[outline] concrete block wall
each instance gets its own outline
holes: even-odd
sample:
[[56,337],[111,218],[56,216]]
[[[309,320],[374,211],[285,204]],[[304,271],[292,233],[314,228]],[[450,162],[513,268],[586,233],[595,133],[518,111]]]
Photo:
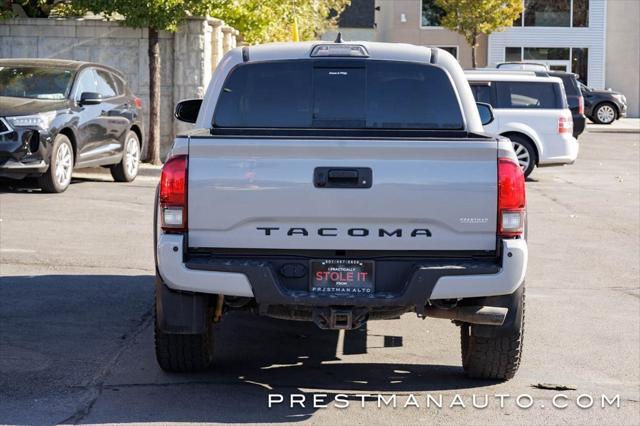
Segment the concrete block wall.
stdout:
[[[125,28],[116,22],[86,19],[53,19],[17,18],[0,22],[0,58],[54,58],[96,62],[111,66],[121,71],[135,94],[142,99],[146,125],[148,129],[149,82],[148,61],[148,35],[146,29]],[[189,126],[176,121],[173,117],[174,102],[187,98],[202,97],[215,67],[225,53],[236,44],[237,30],[227,27],[222,21],[211,18],[191,18],[175,33],[161,32],[160,37],[162,68],[161,91],[161,138],[162,156],[166,154],[176,133],[188,130]]]

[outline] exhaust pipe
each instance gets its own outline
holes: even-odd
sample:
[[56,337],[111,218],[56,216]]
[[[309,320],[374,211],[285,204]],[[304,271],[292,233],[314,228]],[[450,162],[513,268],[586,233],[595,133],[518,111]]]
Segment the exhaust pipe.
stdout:
[[480,306],[462,306],[454,307],[449,309],[432,306],[426,306],[426,316],[435,318],[448,319],[473,324],[499,326],[503,324],[508,312],[508,308],[502,307]]

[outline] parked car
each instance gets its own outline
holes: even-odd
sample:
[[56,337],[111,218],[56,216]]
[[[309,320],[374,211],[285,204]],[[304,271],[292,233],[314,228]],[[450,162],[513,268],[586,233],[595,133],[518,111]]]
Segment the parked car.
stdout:
[[130,182],[136,178],[144,142],[141,106],[141,100],[135,96],[127,85],[122,74],[115,69],[94,63],[60,60],[13,59],[0,61],[0,177],[19,179],[36,176],[43,191],[56,193],[65,191],[70,183],[73,170],[77,168],[101,166],[109,167],[116,182]]
[[536,72],[536,75],[557,77],[562,80],[566,96],[567,102],[572,114],[573,124],[573,136],[577,139],[584,131],[586,126],[585,107],[585,102],[581,91],[579,85],[578,75],[573,73],[558,71],[548,71],[544,72]]
[[485,134],[482,126],[493,119],[490,105],[477,105],[457,60],[444,50],[403,44],[307,42],[234,48],[219,65],[203,100],[182,101],[176,108],[176,117],[195,124],[195,131],[177,137],[162,173],[156,205],[156,355],[159,365],[167,371],[191,371],[207,368],[213,360],[213,323],[228,311],[242,309],[277,318],[312,321],[322,329],[355,329],[373,319],[393,319],[406,312],[416,312],[419,316],[452,319],[460,328],[463,367],[469,377],[506,380],[517,371],[522,349],[524,286],[527,256],[524,177],[509,139]]
[[594,89],[580,82],[580,89],[583,95],[585,104],[585,115],[593,122],[599,124],[611,124],[616,120],[627,116],[627,101],[625,96],[621,93],[610,90],[602,90]]
[[577,157],[579,149],[577,141],[573,136],[572,115],[568,107],[562,80],[556,77],[535,75],[531,72],[510,72],[491,70],[466,71],[466,75],[476,100],[493,106],[495,120],[484,128],[487,132],[506,136],[513,142],[519,163],[526,176],[530,175],[535,167],[573,163]]
[[496,69],[507,71],[523,70],[524,71],[532,71],[539,75],[544,76],[546,75],[560,78],[563,82],[564,87],[569,107],[572,112],[573,124],[573,136],[577,139],[584,131],[586,124],[586,118],[584,114],[584,100],[579,85],[578,75],[573,73],[554,70],[550,70],[547,64],[525,61],[519,62],[504,62],[496,64]]

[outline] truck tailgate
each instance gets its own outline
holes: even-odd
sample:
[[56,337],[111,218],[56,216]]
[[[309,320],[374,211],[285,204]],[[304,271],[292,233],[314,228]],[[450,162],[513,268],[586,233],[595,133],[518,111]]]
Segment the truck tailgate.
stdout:
[[[372,250],[466,250],[496,250],[497,170],[497,142],[492,139],[379,139],[303,139],[192,137],[189,144],[188,183],[188,246],[194,248]],[[369,188],[319,187],[314,184],[314,170],[319,167],[340,170],[370,167],[373,181]]]

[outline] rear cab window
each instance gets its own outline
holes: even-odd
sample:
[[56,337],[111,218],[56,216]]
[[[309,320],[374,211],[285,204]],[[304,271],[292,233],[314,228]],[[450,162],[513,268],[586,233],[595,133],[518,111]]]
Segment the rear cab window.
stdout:
[[501,81],[495,82],[496,90],[496,108],[524,109],[562,109],[566,107],[561,85],[560,84],[549,82],[515,81]]
[[215,108],[213,126],[220,128],[307,128],[330,129],[413,129],[436,130],[464,130],[465,125],[457,94],[447,73],[439,67],[427,64],[370,60],[309,59],[240,64],[227,77]]

